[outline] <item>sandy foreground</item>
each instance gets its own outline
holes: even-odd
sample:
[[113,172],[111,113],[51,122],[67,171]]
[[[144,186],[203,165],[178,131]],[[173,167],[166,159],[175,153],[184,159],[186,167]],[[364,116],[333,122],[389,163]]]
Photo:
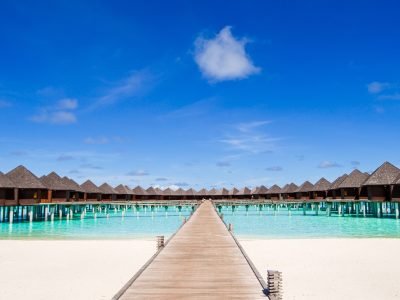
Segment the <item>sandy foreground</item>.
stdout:
[[90,241],[42,241],[0,240],[0,299],[55,299],[59,300],[70,299],[78,300],[82,299],[110,299],[142,266],[156,251],[156,240],[112,240]]
[[361,299],[365,300],[370,299],[400,299],[400,239],[298,239],[290,240],[239,240],[246,252],[264,278],[266,278],[268,269],[281,271],[283,279],[284,299]]
[[[241,239],[241,243],[261,274],[266,278],[267,270],[278,270],[283,272],[284,299],[400,299],[400,293],[400,239],[337,239],[247,240]],[[16,241],[1,240],[0,245],[0,299],[66,299],[110,299],[154,253],[156,244],[155,240],[112,240],[90,241]]]

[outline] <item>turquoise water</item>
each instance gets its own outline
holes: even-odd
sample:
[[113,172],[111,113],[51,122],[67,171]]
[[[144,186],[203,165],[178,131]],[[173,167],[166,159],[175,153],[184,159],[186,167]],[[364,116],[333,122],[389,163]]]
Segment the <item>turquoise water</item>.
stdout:
[[371,238],[375,237],[390,238],[400,238],[400,220],[380,218],[370,218],[343,216],[335,216],[327,217],[325,212],[320,211],[318,216],[310,211],[304,216],[302,211],[292,210],[290,217],[287,209],[274,212],[265,208],[260,212],[257,207],[249,207],[248,213],[244,207],[237,206],[233,212],[231,207],[223,207],[222,212],[226,223],[233,223],[235,235],[244,238],[337,238]]
[[163,208],[158,211],[137,211],[128,210],[123,217],[121,212],[110,212],[108,216],[104,213],[98,213],[95,219],[92,213],[88,213],[83,219],[76,215],[70,220],[54,218],[54,221],[21,222],[12,224],[6,223],[0,223],[0,239],[129,239],[152,238],[158,235],[163,235],[167,238],[175,232],[182,223],[184,218],[190,216],[190,208],[184,208],[180,212],[173,207],[169,207],[167,213]]
[[[400,238],[400,220],[393,219],[353,217],[345,216],[341,217],[335,216],[327,217],[323,211],[317,216],[309,210],[305,217],[301,210],[292,210],[290,216],[287,210],[281,209],[275,212],[264,207],[261,212],[257,206],[250,206],[247,212],[245,206],[236,206],[233,213],[232,207],[222,207],[225,223],[232,223],[234,227],[234,233],[241,238],[352,238],[390,237]],[[130,239],[153,238],[158,235],[163,235],[167,238],[177,230],[182,223],[184,218],[190,215],[191,207],[183,207],[181,212],[175,207],[170,206],[167,211],[162,207],[153,211],[141,209],[140,211],[128,210],[123,217],[121,211],[110,212],[108,218],[105,213],[98,213],[96,218],[89,212],[82,220],[78,214],[72,220],[60,219],[55,217],[54,221],[22,222],[15,222],[14,224],[0,223],[0,239]]]

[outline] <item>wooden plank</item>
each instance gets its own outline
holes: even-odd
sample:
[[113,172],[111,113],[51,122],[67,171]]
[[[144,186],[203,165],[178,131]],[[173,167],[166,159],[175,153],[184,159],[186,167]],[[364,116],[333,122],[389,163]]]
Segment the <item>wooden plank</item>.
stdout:
[[261,285],[255,274],[236,242],[219,217],[210,201],[204,201],[190,219],[176,234],[173,238],[126,290],[119,299],[129,300],[134,299],[266,299]]

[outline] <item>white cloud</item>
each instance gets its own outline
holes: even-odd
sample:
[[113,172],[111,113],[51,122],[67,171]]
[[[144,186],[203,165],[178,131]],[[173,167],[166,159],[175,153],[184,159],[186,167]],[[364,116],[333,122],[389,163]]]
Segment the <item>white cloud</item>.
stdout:
[[267,167],[266,170],[269,171],[274,171],[276,172],[281,171],[284,169],[280,166],[270,166],[272,167]]
[[380,100],[400,100],[400,93],[395,93],[393,94],[381,95],[377,98]]
[[207,39],[200,37],[195,40],[195,53],[194,58],[204,77],[205,77],[212,81],[219,81],[241,79],[246,78],[251,75],[260,72],[260,68],[255,66],[249,56],[245,51],[246,39],[236,39],[231,32],[231,27],[226,26],[212,39]]
[[115,83],[100,96],[95,102],[92,108],[111,105],[122,100],[137,96],[146,88],[151,78],[150,73],[143,71],[140,72],[136,72],[125,78]]
[[29,119],[32,121],[38,123],[46,123],[62,125],[75,123],[77,122],[77,118],[75,114],[75,111],[78,106],[78,100],[74,99],[65,98],[58,101],[53,105],[41,108],[40,112]]
[[87,144],[97,145],[108,144],[110,140],[106,137],[92,138],[94,137],[88,137],[84,139],[84,143]]
[[367,86],[368,92],[372,94],[376,94],[380,93],[386,89],[390,87],[390,84],[388,83],[375,81],[370,83]]
[[138,170],[136,171],[132,171],[127,173],[126,175],[128,176],[132,176],[139,177],[151,175],[146,171],[142,170]]
[[269,124],[272,122],[270,121],[265,120],[263,121],[255,121],[244,123],[239,123],[237,127],[239,131],[244,132],[248,132],[256,128],[260,127],[264,125]]
[[341,167],[341,165],[335,162],[327,161],[322,161],[318,166],[318,168],[332,168]]

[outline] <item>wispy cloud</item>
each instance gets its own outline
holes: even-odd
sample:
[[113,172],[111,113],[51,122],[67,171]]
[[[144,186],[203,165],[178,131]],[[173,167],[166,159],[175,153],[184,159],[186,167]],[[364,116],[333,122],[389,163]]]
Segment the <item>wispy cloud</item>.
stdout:
[[276,142],[282,139],[276,138],[269,137],[263,134],[249,134],[247,135],[233,136],[220,139],[220,142],[229,146],[231,149],[244,151],[249,152],[255,154],[264,153],[268,153],[273,152],[276,146]]
[[230,167],[231,165],[231,163],[227,161],[220,161],[216,163],[216,166],[219,167]]
[[268,167],[264,170],[271,171],[275,171],[273,172],[281,171],[284,169],[280,166],[271,166],[269,167]]
[[246,54],[245,46],[248,42],[247,38],[238,39],[233,36],[231,31],[231,27],[225,26],[213,39],[207,39],[203,37],[198,37],[195,42],[195,53],[194,58],[204,77],[212,81],[219,81],[241,79],[245,78],[253,74],[260,72],[260,68],[255,66],[247,53]]
[[241,123],[237,125],[238,130],[245,133],[250,131],[256,128],[260,127],[264,125],[269,124],[272,122],[268,120],[264,120],[262,121],[254,121],[245,123]]
[[11,107],[12,105],[13,104],[9,101],[0,99],[0,109],[3,108]]
[[180,187],[185,187],[189,186],[189,184],[185,182],[177,182],[172,184],[175,186]]
[[75,157],[71,155],[63,154],[61,154],[58,158],[57,156],[57,161],[61,162],[65,161],[69,161],[74,159]]
[[368,92],[372,94],[376,94],[380,93],[386,89],[390,87],[390,84],[386,82],[381,82],[375,81],[368,84],[367,85]]
[[105,90],[102,95],[97,98],[91,108],[95,108],[102,107],[112,105],[118,102],[139,96],[142,92],[148,88],[154,77],[147,71],[138,71],[131,74],[127,77],[120,80],[114,83],[110,84],[110,87]]
[[155,181],[159,182],[163,182],[168,181],[168,178],[162,177],[158,177],[160,178],[156,178]]
[[103,168],[100,166],[89,163],[84,163],[86,164],[81,164],[80,167],[84,169],[98,170],[102,170]]
[[146,171],[142,170],[135,170],[137,171],[132,171],[127,173],[126,175],[128,176],[132,176],[139,177],[151,175]]
[[324,168],[322,169],[329,168],[334,168],[341,167],[341,165],[335,162],[328,161],[326,160],[327,161],[322,161],[318,166],[318,168]]
[[395,94],[389,94],[381,95],[377,98],[380,100],[400,100],[400,93],[393,93]]
[[78,103],[77,99],[69,98],[65,98],[61,99],[52,105],[41,108],[39,113],[31,117],[30,120],[37,123],[46,123],[62,125],[77,123],[76,110],[78,106]]
[[98,145],[107,144],[111,141],[106,137],[100,137],[96,138],[92,137],[88,137],[84,139],[84,143],[86,144],[93,145]]
[[15,151],[11,151],[10,154],[10,155],[15,156],[24,156],[28,155],[28,152],[27,151],[19,150],[13,150]]

